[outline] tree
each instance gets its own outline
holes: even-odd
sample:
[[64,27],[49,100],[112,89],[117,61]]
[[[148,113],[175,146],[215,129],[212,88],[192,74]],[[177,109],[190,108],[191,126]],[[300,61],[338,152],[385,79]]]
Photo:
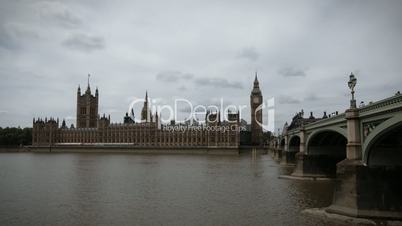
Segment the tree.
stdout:
[[32,128],[23,128],[17,127],[19,128],[11,127],[1,128],[0,126],[0,145],[3,146],[13,146],[24,145],[28,145],[32,144]]

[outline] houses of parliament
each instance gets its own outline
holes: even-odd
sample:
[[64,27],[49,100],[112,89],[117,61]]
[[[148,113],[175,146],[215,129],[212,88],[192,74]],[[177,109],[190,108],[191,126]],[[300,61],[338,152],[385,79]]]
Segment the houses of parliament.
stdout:
[[[52,118],[34,118],[33,123],[32,146],[36,147],[45,146],[61,146],[65,145],[76,146],[98,146],[107,145],[141,147],[167,147],[180,148],[193,147],[208,148],[221,147],[238,148],[240,144],[240,116],[239,112],[227,112],[227,121],[221,121],[220,113],[207,111],[205,118],[205,124],[195,128],[190,126],[180,130],[170,130],[166,129],[169,125],[161,124],[160,116],[157,112],[152,113],[149,106],[148,93],[146,94],[143,106],[141,112],[141,122],[135,122],[133,118],[126,113],[122,123],[111,123],[110,116],[100,115],[98,111],[99,97],[99,92],[97,88],[93,94],[88,80],[88,86],[83,94],[79,86],[77,90],[76,119],[76,125],[67,126],[65,120],[60,123],[58,119]],[[262,104],[263,99],[256,74],[250,97],[251,115],[251,124],[248,132],[249,134],[250,145],[260,145],[262,142],[262,109],[255,111]],[[205,129],[201,129],[213,126],[213,130]],[[229,126],[231,129],[222,129]]]

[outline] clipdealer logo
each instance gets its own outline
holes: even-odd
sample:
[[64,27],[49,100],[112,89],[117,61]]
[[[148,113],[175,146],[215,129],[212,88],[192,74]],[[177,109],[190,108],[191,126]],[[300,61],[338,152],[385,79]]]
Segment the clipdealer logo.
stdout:
[[[135,98],[129,103],[128,112],[132,112],[130,116],[135,123],[149,122],[156,119],[156,113],[158,118],[158,128],[163,128],[169,131],[182,131],[186,129],[216,131],[220,130],[224,131],[231,130],[230,126],[219,125],[220,129],[214,124],[220,121],[230,123],[234,123],[243,119],[243,115],[247,117],[251,114],[257,114],[257,112],[262,111],[263,120],[261,121],[256,120],[256,123],[262,127],[266,131],[274,131],[275,127],[275,101],[273,97],[265,101],[252,112],[248,105],[232,105],[234,104],[225,105],[225,102],[223,98],[219,98],[219,104],[212,104],[208,105],[196,104],[189,100],[184,98],[177,98],[173,100],[173,104],[162,104],[160,98],[148,98],[148,102],[143,98]],[[143,115],[135,117],[134,114],[134,109],[141,109],[146,108],[146,112],[145,119],[142,119]],[[239,130],[247,130],[246,125],[241,125]],[[238,118],[232,116],[238,114]],[[187,109],[184,113],[182,109]]]

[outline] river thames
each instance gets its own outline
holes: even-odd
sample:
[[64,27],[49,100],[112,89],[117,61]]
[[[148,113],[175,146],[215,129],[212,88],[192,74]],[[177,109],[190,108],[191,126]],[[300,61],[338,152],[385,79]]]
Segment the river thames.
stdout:
[[306,181],[278,179],[280,174],[288,174],[292,168],[281,166],[268,155],[262,155],[252,158],[250,154],[235,156],[173,155],[96,154],[1,153],[0,158],[0,221],[2,225],[329,225],[328,223],[299,213],[306,208],[324,207],[331,204],[334,185],[332,181]]

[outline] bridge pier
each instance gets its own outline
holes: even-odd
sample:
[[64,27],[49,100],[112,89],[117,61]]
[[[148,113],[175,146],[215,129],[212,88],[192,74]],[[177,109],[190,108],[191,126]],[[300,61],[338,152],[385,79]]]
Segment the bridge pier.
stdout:
[[279,159],[280,165],[286,165],[287,163],[287,151],[283,150],[282,149],[281,157],[280,161]]
[[345,159],[337,165],[337,179],[339,179],[334,192],[334,196],[332,205],[326,208],[327,212],[355,217],[368,218],[395,219],[402,220],[402,171],[402,167],[370,167],[363,165],[360,160]]
[[277,151],[277,149],[278,148],[274,147],[270,149],[269,150],[269,155],[270,155],[272,159],[274,159]]
[[315,178],[320,177],[326,178],[331,177],[335,177],[336,173],[336,163],[340,161],[340,159],[335,158],[331,156],[325,155],[306,155],[300,152],[296,154],[296,166],[291,176],[300,177],[311,177]]
[[270,154],[272,159],[275,159],[276,154],[277,156],[278,148],[275,147],[275,148],[270,149]]
[[275,155],[274,156],[274,160],[277,161],[281,161],[282,155],[283,150],[281,149],[276,149]]
[[296,154],[297,152],[288,151],[284,151],[283,150],[281,159],[280,164],[285,165],[295,165],[296,163]]
[[[337,164],[337,182],[334,194],[332,205],[326,208],[326,212],[356,217],[402,220],[402,166],[398,159],[398,156],[389,156],[390,161],[397,164],[391,165],[364,165],[361,156],[361,145],[359,131],[358,110],[353,108],[346,111],[346,115],[348,130],[347,158]],[[402,133],[401,126],[391,139],[396,141]],[[399,152],[401,147],[397,146],[395,150]],[[381,145],[388,144],[386,141]]]

